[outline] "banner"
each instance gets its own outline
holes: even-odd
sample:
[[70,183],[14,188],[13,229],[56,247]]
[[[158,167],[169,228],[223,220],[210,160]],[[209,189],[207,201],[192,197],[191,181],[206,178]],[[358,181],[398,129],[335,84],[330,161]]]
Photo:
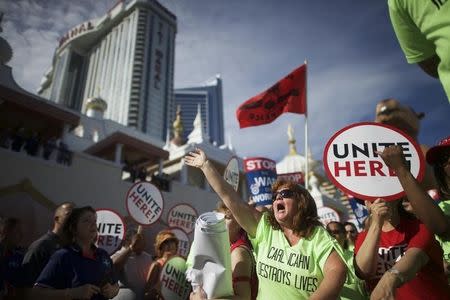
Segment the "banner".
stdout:
[[201,215],[197,220],[194,235],[194,239],[187,261],[188,268],[186,272],[187,281],[190,281],[192,286],[201,286],[207,295],[207,299],[224,298],[229,298],[234,294],[232,284],[231,260],[229,234],[225,223],[224,214],[212,212],[208,212]]
[[176,227],[180,228],[188,234],[194,230],[195,224],[198,217],[197,211],[190,205],[185,203],[180,204],[176,205],[169,210],[168,214],[168,218],[167,222],[169,227]]
[[305,114],[307,109],[306,104],[306,64],[303,64],[271,87],[267,90],[253,97],[246,101],[237,109],[236,113],[240,128],[263,125],[273,122],[277,117],[286,112],[290,112],[300,114]]
[[329,207],[324,206],[318,208],[317,211],[320,222],[325,226],[330,222],[333,221],[340,222],[340,217],[338,213],[333,209]]
[[168,229],[173,232],[177,238],[179,242],[178,243],[178,254],[183,257],[187,257],[189,253],[190,249],[190,244],[191,246],[190,240],[188,236],[185,231],[179,228],[174,227]]
[[367,208],[356,200],[357,199],[351,198],[349,198],[349,201],[352,209],[357,221],[360,226],[360,228],[364,228],[364,221],[368,216],[369,214]]
[[186,262],[184,258],[175,256],[167,261],[164,265],[160,273],[161,293],[164,299],[171,300],[187,300],[191,291],[191,286],[187,280],[185,275],[186,269]]
[[350,125],[336,132],[329,140],[325,148],[323,157],[324,167],[328,177],[339,189],[360,199],[371,201],[380,198],[390,201],[401,198],[405,193],[395,173],[388,167],[377,153],[392,145],[397,145],[402,148],[404,156],[412,174],[420,182],[424,174],[424,159],[421,150],[415,141],[398,129],[384,124],[369,122],[363,122]]
[[244,170],[246,174],[248,188],[250,191],[252,199],[255,203],[256,206],[267,205],[272,204],[272,194],[271,190],[272,184],[276,181],[277,177],[276,169],[276,165],[275,161],[266,158],[258,157],[253,158],[249,158],[244,160]]
[[96,243],[97,247],[101,248],[108,252],[109,255],[113,254],[116,250],[120,248],[125,236],[126,229],[125,224],[121,216],[116,212],[112,210],[108,209],[96,209],[97,219],[97,227],[98,235]]
[[277,176],[277,179],[288,181],[290,181],[301,185],[304,186],[304,174],[301,172],[295,172],[291,173],[279,174]]
[[161,217],[163,210],[163,198],[161,193],[156,186],[148,182],[142,181],[133,185],[129,190],[126,197],[126,207],[129,214],[138,224],[143,225],[150,225],[154,223]]

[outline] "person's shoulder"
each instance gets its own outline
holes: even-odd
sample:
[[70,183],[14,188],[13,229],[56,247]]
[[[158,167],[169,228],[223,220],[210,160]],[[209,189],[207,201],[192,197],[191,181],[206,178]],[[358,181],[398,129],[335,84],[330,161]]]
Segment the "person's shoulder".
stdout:
[[110,256],[107,251],[101,248],[96,248],[95,251],[96,255],[100,257],[100,256],[103,257],[110,257]]

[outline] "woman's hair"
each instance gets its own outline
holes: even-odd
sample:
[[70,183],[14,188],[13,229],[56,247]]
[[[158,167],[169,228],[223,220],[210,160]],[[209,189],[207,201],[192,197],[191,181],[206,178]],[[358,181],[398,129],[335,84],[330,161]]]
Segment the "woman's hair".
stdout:
[[154,244],[156,256],[159,257],[157,258],[162,257],[163,253],[162,249],[164,245],[165,245],[171,242],[175,242],[178,247],[178,239],[174,233],[172,231],[168,230],[161,230],[157,235],[155,239],[155,244]]
[[[277,180],[272,187],[272,193],[274,194],[278,191],[280,187],[284,187],[294,192],[294,198],[297,203],[298,212],[294,217],[293,223],[294,225],[293,232],[301,237],[309,237],[316,226],[322,226],[317,215],[317,208],[314,200],[308,191],[300,185],[291,181],[281,180]],[[281,230],[281,227],[275,217],[272,207],[269,211],[268,220],[274,230]]]
[[82,215],[86,212],[91,212],[96,215],[96,211],[90,206],[86,206],[84,207],[78,208],[74,208],[68,218],[64,224],[63,228],[63,232],[69,242],[73,242],[75,238],[76,234],[77,226],[78,222]]

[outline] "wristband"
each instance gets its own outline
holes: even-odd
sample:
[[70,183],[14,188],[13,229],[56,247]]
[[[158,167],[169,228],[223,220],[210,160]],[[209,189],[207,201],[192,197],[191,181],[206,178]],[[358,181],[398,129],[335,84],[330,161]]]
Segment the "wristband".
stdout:
[[388,272],[392,274],[392,275],[396,276],[396,279],[397,277],[400,283],[401,286],[405,281],[405,280],[403,276],[398,269],[394,268],[392,268],[387,271]]

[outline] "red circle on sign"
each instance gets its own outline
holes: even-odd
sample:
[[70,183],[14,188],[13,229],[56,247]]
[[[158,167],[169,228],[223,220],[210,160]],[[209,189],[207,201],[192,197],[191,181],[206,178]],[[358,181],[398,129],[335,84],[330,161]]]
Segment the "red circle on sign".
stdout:
[[194,226],[188,230],[186,230],[187,228],[182,227],[182,226],[171,224],[170,220],[170,216],[173,210],[178,207],[181,206],[187,206],[193,210],[195,214],[196,219],[198,218],[198,214],[195,208],[190,205],[186,203],[180,203],[178,204],[173,206],[169,211],[167,217],[167,223],[169,227],[176,227],[181,229],[187,233],[188,234],[190,234],[194,229],[196,220],[193,222]]
[[[107,211],[115,215],[121,220],[123,227],[123,232],[121,236],[121,241],[125,241],[124,240],[126,236],[126,224],[122,216],[117,212],[111,209],[105,208],[98,208],[100,209],[96,209],[96,213],[103,211]],[[118,245],[116,249],[114,249],[110,252],[111,251],[107,251],[110,255],[120,248],[121,245]],[[97,239],[96,244],[98,241],[98,239],[100,235],[98,232],[97,237]]]
[[[346,193],[350,194],[360,199],[371,201],[373,201],[382,196],[367,195],[354,190],[352,190],[343,185],[340,181],[336,179],[334,175],[332,174],[328,160],[328,153],[331,146],[337,137],[348,131],[357,127],[364,126],[375,126],[380,127],[391,130],[397,133],[407,140],[414,148],[417,153],[419,164],[416,180],[421,181],[424,175],[425,169],[425,163],[424,159],[423,154],[418,144],[410,137],[398,129],[394,127],[389,125],[372,122],[360,122],[345,127],[338,131],[330,138],[325,147],[323,155],[323,161],[325,170],[328,177],[337,187]],[[405,195],[403,188],[401,191],[390,195],[383,195],[382,198],[388,201],[396,200]]]

